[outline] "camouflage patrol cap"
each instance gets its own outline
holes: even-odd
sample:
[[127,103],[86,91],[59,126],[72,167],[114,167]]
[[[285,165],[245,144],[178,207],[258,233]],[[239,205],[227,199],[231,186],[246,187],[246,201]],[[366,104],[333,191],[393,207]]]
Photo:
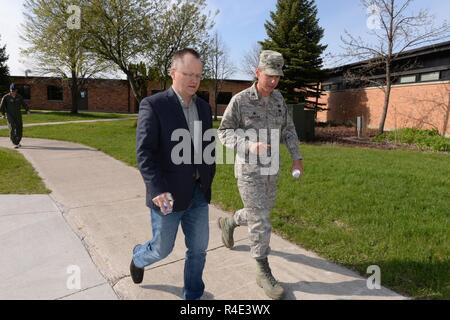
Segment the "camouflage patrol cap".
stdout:
[[284,76],[282,69],[284,65],[284,60],[282,54],[278,52],[270,50],[263,50],[260,55],[260,59],[258,68],[259,68],[266,74],[270,76]]

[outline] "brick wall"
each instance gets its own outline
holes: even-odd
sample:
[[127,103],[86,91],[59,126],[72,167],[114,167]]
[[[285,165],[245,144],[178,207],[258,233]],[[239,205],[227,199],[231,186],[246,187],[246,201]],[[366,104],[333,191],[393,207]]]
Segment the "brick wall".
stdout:
[[[225,81],[222,85],[219,90],[221,92],[231,92],[232,96],[236,95],[236,94],[245,89],[246,89],[252,85],[252,81]],[[205,81],[200,87],[199,91],[209,91],[210,95],[209,102],[211,106],[214,114],[216,105],[214,99],[214,83]],[[218,116],[222,116],[228,104],[218,104]]]
[[[88,111],[130,113],[135,113],[138,109],[137,103],[130,88],[126,80],[93,79],[88,81],[87,87],[88,97]],[[32,109],[55,110],[71,110],[71,95],[69,86],[65,81],[63,84],[63,101],[48,101],[47,90],[48,85],[59,86],[62,84],[61,80],[48,78],[28,77],[11,77],[16,84],[30,85],[31,89],[31,98],[28,102]],[[219,91],[226,92],[230,92],[234,95],[239,92],[249,87],[253,83],[246,81],[235,81],[231,80],[224,83]],[[215,105],[214,101],[213,84],[209,81],[203,81],[200,87],[199,91],[209,91],[209,101],[214,112]],[[154,90],[160,90],[161,88],[158,82],[150,82],[148,86],[148,96]],[[222,115],[227,105],[218,105],[218,115]]]
[[67,85],[63,85],[63,101],[54,101],[48,100],[48,96],[47,89],[48,86],[61,86],[62,82],[58,79],[42,78],[11,77],[12,81],[18,85],[29,85],[31,88],[31,99],[26,101],[32,109],[57,110],[70,110],[71,106],[70,102],[71,100],[69,87]]
[[[392,130],[399,128],[412,127],[422,129],[437,129],[441,134],[444,133],[450,136],[450,82],[440,82],[436,83],[425,83],[406,85],[397,85],[392,88],[391,95],[390,105],[385,125],[385,130]],[[351,121],[355,122],[357,116],[364,115],[368,128],[378,128],[379,123],[382,113],[384,101],[384,94],[380,89],[374,88],[368,88],[357,90],[349,90],[329,92],[321,98],[320,102],[325,103],[330,110],[318,113],[318,120],[322,122],[330,121],[339,122]]]
[[[129,93],[129,89],[128,82],[124,80],[90,80],[88,86],[88,111],[108,112],[131,113],[135,112],[135,104],[132,92]],[[130,94],[130,101],[127,100]]]

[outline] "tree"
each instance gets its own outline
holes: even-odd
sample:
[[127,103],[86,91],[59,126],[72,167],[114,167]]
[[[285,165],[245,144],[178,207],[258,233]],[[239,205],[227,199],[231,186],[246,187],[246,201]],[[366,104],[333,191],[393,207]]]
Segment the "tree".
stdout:
[[146,97],[148,94],[148,82],[153,79],[157,78],[157,70],[147,65],[143,62],[135,64],[130,64],[129,67],[135,83],[137,92],[139,97]]
[[144,97],[139,82],[142,81],[136,77],[136,66],[142,62],[147,53],[153,49],[155,36],[154,27],[158,24],[161,13],[167,6],[170,0],[159,0],[150,2],[146,0],[87,0],[87,9],[85,14],[87,17],[86,30],[89,35],[89,39],[86,46],[89,51],[92,51],[99,60],[111,63],[126,75],[133,93],[139,103]]
[[249,76],[250,78],[255,79],[256,75],[255,72],[257,68],[259,63],[259,59],[261,51],[261,46],[259,43],[255,43],[249,51],[245,53],[243,59],[241,67],[241,71],[245,74]]
[[290,103],[294,103],[305,102],[309,96],[317,96],[309,90],[299,91],[297,90],[319,82],[325,77],[325,73],[321,70],[323,62],[321,56],[326,47],[320,43],[325,31],[319,25],[319,21],[317,17],[317,8],[314,0],[277,0],[276,12],[271,12],[271,21],[266,21],[265,26],[268,38],[260,43],[263,50],[274,50],[282,53],[285,60],[285,75],[280,81],[279,87],[285,98]]
[[[2,48],[0,45],[0,96],[4,93],[8,91],[8,87],[10,82],[9,75],[9,69],[6,63],[9,57],[7,56],[6,51],[6,46],[5,44]],[[1,37],[0,35],[0,39],[1,41]]]
[[158,22],[154,24],[155,30],[154,35],[155,39],[152,50],[148,51],[148,58],[153,64],[154,68],[158,70],[158,78],[163,89],[166,89],[167,83],[170,77],[170,68],[172,56],[175,52],[186,47],[190,47],[198,50],[202,57],[208,56],[210,40],[208,32],[214,26],[213,17],[210,12],[207,14],[202,13],[206,10],[206,4],[205,0],[178,0],[173,4],[158,18]]
[[[369,35],[374,38],[374,42],[367,42],[360,38],[354,37],[347,30],[342,38],[346,50],[345,55],[366,61],[360,69],[356,76],[361,82],[370,82],[380,87],[384,92],[384,99],[383,112],[379,124],[378,133],[383,133],[389,107],[391,90],[393,81],[393,64],[399,56],[409,49],[445,39],[449,36],[449,25],[445,22],[440,25],[436,26],[434,17],[426,10],[421,10],[416,14],[409,9],[414,0],[361,0],[362,4],[371,14],[371,21]],[[372,78],[371,75],[378,73],[380,69],[384,71],[384,76],[381,80]],[[396,71],[411,69],[411,65],[401,65]],[[357,76],[358,73],[365,75],[365,77]]]
[[218,107],[217,103],[218,95],[222,87],[224,80],[230,77],[234,73],[236,68],[230,60],[227,49],[225,45],[217,32],[215,32],[212,41],[209,54],[207,58],[206,65],[205,69],[208,70],[207,77],[211,80],[213,87],[215,107],[214,120],[217,120],[218,111]]
[[[38,74],[55,76],[69,82],[72,100],[71,113],[77,113],[80,90],[85,86],[87,79],[106,69],[104,65],[95,60],[92,54],[85,49],[87,35],[82,28],[81,14],[77,17],[77,9],[81,13],[86,6],[83,0],[26,0],[24,4],[24,20],[22,37],[30,46],[22,50],[22,54],[33,59]],[[74,17],[79,23],[71,24]]]

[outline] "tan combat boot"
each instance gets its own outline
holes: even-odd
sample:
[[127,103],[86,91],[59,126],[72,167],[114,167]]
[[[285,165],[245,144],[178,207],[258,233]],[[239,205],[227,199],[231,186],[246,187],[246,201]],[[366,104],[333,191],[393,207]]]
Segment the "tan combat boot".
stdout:
[[267,296],[275,300],[281,300],[284,294],[284,289],[273,276],[267,258],[262,259],[256,259],[257,263],[257,272],[256,281],[259,286],[263,289]]
[[233,236],[234,230],[238,225],[235,223],[234,218],[230,217],[224,218],[220,217],[218,220],[218,225],[222,232],[222,241],[225,246],[226,247],[230,249],[234,246],[234,241]]

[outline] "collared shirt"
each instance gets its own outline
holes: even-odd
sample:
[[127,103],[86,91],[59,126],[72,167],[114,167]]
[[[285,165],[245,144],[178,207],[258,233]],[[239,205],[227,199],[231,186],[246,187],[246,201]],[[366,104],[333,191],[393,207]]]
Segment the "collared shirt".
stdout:
[[[197,132],[195,132],[195,121],[199,121],[199,117],[196,102],[195,104],[196,96],[195,94],[192,98],[188,106],[185,101],[179,93],[172,87],[172,89],[175,93],[182,107],[183,112],[185,116],[191,136],[191,137],[194,142],[194,153],[202,152],[202,131],[198,125]],[[197,169],[196,172],[196,179],[199,179],[201,177]]]
[[182,106],[183,112],[185,116],[187,124],[193,140],[195,139],[194,134],[194,127],[195,121],[199,121],[199,118],[197,108],[195,101],[196,100],[196,96],[194,94],[188,106],[187,104],[178,92],[172,87],[173,92],[174,91],[178,98]]

